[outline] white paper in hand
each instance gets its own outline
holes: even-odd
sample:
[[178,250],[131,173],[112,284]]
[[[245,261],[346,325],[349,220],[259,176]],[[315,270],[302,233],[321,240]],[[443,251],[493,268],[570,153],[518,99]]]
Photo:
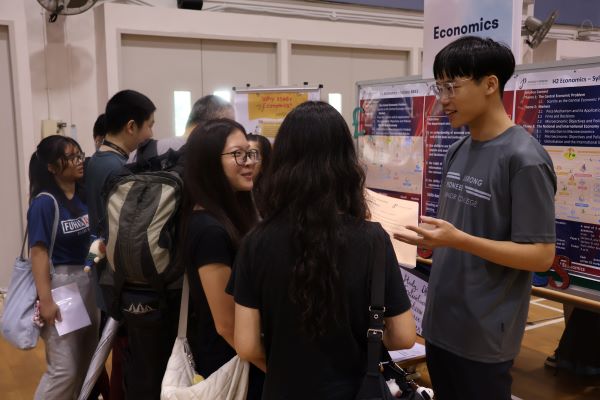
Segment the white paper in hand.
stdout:
[[71,283],[51,290],[54,302],[56,303],[60,310],[62,321],[56,321],[55,324],[59,337],[92,324],[88,314],[78,287],[76,283]]
[[425,346],[419,343],[415,343],[411,349],[407,349],[394,351],[389,351],[389,354],[393,362],[398,362],[424,357],[426,353]]
[[414,234],[416,238],[417,234],[404,228],[405,225],[411,225],[416,226],[418,222],[419,203],[417,202],[399,199],[380,194],[366,188],[366,197],[371,214],[371,220],[380,223],[385,231],[389,234],[398,262],[406,268],[415,268],[416,265],[417,247],[392,238],[394,232]]

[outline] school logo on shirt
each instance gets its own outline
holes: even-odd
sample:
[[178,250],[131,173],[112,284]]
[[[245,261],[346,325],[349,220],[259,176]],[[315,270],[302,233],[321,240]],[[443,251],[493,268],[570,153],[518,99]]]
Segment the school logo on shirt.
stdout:
[[73,233],[89,229],[89,221],[88,214],[82,216],[75,219],[63,220],[61,223],[63,234]]
[[450,199],[460,202],[472,207],[477,207],[480,200],[491,201],[491,193],[486,192],[477,188],[484,186],[484,179],[468,175],[461,177],[461,174],[453,171],[448,171],[446,177],[446,190],[447,188],[446,196]]

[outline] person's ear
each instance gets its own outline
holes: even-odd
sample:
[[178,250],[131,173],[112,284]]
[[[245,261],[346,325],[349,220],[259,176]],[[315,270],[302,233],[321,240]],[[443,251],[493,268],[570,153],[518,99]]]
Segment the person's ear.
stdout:
[[499,91],[499,81],[497,76],[495,75],[490,75],[484,78],[484,82],[486,90],[486,95],[490,95],[498,91]]
[[129,120],[126,125],[126,127],[127,133],[131,134],[135,132],[135,127],[136,129],[137,125],[134,120]]
[[55,175],[58,171],[55,165],[51,164],[47,164],[47,168],[49,172],[53,175]]

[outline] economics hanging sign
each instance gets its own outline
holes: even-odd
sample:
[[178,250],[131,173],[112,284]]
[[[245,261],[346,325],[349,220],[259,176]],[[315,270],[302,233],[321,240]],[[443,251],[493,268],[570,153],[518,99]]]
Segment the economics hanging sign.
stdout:
[[433,78],[433,62],[436,54],[449,43],[463,36],[471,35],[482,37],[488,37],[511,46],[515,59],[519,62],[520,56],[522,5],[522,0],[424,0],[424,22],[423,65],[422,74],[424,78]]

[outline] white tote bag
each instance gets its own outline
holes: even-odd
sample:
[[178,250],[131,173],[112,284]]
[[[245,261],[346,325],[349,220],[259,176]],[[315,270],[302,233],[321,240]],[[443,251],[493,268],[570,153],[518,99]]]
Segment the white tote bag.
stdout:
[[184,275],[179,321],[178,333],[162,382],[160,400],[246,400],[248,385],[249,363],[236,356],[204,380],[194,385],[193,381],[194,373],[193,358],[186,338],[189,295],[189,289],[187,275]]

